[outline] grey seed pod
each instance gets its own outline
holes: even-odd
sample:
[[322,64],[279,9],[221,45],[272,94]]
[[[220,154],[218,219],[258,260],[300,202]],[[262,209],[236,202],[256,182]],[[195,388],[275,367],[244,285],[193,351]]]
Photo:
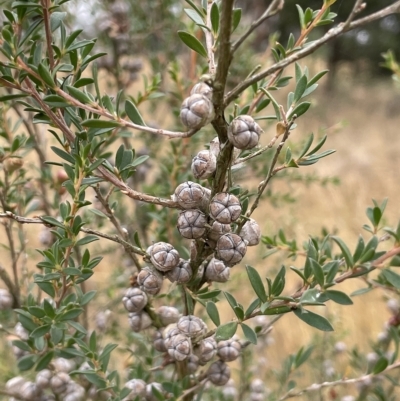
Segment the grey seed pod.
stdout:
[[213,257],[207,266],[205,276],[207,280],[208,281],[212,281],[219,282],[223,283],[228,281],[230,276],[230,268],[225,265],[223,261],[214,258]]
[[190,354],[187,359],[187,369],[189,374],[194,374],[197,370],[199,366],[199,358],[195,355],[194,354]]
[[195,239],[199,238],[203,236],[206,230],[206,226],[207,220],[206,216],[200,210],[194,209],[191,209],[180,212],[178,219],[177,227],[181,235],[186,238],[191,239]]
[[247,246],[254,246],[259,244],[261,237],[261,232],[260,228],[258,224],[254,219],[249,219],[244,225],[241,230],[239,234],[242,239],[247,242]]
[[85,397],[85,390],[82,386],[75,382],[71,381],[68,385],[65,393],[63,399],[63,401],[83,401]]
[[33,400],[40,395],[41,390],[39,389],[35,383],[28,381],[24,383],[23,383],[21,387],[20,386],[18,394],[22,399],[27,400]]
[[128,401],[135,400],[137,396],[138,397],[142,397],[145,396],[146,392],[146,384],[143,380],[139,379],[132,379],[125,383],[124,387],[125,387],[131,390],[131,392],[122,400],[124,401]]
[[224,224],[217,222],[219,221],[214,221],[212,225],[210,230],[208,231],[207,238],[212,240],[216,242],[222,235],[232,232],[230,224]]
[[137,281],[141,289],[148,294],[154,295],[158,294],[161,289],[163,278],[161,274],[154,268],[146,266],[139,273],[137,277]]
[[39,389],[45,389],[49,387],[50,387],[50,381],[53,375],[53,372],[48,369],[44,369],[44,370],[39,371],[36,376],[35,381],[36,384]]
[[170,324],[177,323],[179,319],[180,315],[180,314],[177,308],[169,306],[161,306],[158,310],[157,312],[163,325],[166,326]]
[[241,206],[238,198],[232,194],[226,193],[217,193],[213,198],[210,203],[209,210],[210,208],[210,214],[212,218],[220,223],[225,224],[229,224],[235,221],[240,217],[241,211]]
[[24,328],[20,322],[19,322],[15,325],[14,329],[15,333],[21,340],[25,340],[25,341],[29,339],[29,335],[28,331]]
[[180,260],[179,254],[176,249],[174,249],[172,245],[164,242],[159,242],[154,244],[151,250],[150,257],[152,264],[159,270],[163,272],[169,271],[173,268],[177,266]]
[[209,150],[202,150],[194,157],[192,161],[191,168],[193,174],[195,178],[200,179],[206,179],[213,176],[215,172],[216,168],[216,158],[214,154]]
[[222,386],[226,384],[230,378],[230,370],[227,364],[220,360],[211,364],[207,372],[207,377],[211,382],[212,383],[217,386]]
[[176,282],[179,284],[183,284],[189,282],[192,277],[193,272],[189,261],[185,261],[184,259],[180,259],[180,261],[178,265],[167,273],[166,276],[171,282]]
[[254,392],[250,393],[250,401],[264,401],[265,399],[265,394],[263,393],[259,393]]
[[152,321],[150,317],[146,312],[141,311],[139,312],[129,313],[129,324],[133,331],[138,332],[139,332],[151,326],[152,325]]
[[197,356],[198,356],[200,365],[203,365],[210,361],[212,359],[213,359],[217,352],[217,345],[216,341],[214,337],[208,337],[202,340],[201,340],[197,346],[194,351]]
[[60,358],[62,357],[58,358],[55,358],[52,362],[53,365],[56,371],[68,373],[74,369],[75,369],[76,364],[72,359]]
[[193,87],[190,92],[190,95],[199,94],[203,95],[209,99],[211,100],[213,90],[207,83],[203,82],[197,82]]
[[241,352],[241,345],[239,341],[233,339],[229,339],[227,340],[218,342],[217,351],[218,355],[222,361],[227,362],[233,361],[237,359],[239,356]]
[[238,392],[235,386],[233,379],[229,379],[229,380],[222,391],[224,397],[228,400],[234,400],[237,398]]
[[179,334],[172,337],[168,344],[168,348],[167,346],[168,353],[174,360],[178,361],[182,361],[186,359],[189,355],[191,351],[191,345],[190,338],[182,334]]
[[68,384],[71,380],[69,374],[65,372],[59,372],[54,375],[53,376],[50,381],[50,386],[53,392],[53,393],[58,395],[63,393],[66,391]]
[[156,389],[157,392],[163,394],[165,394],[164,388],[163,388],[162,384],[156,382],[152,382],[154,383],[147,384],[145,393],[145,397],[146,401],[159,401],[159,399],[158,397],[154,395],[153,388]]
[[142,310],[146,305],[148,301],[148,297],[147,297],[146,293],[139,288],[135,287],[130,287],[132,288],[127,289],[122,299],[123,305],[124,303],[125,309],[129,312],[138,312]]
[[22,386],[26,381],[23,377],[19,376],[17,376],[8,380],[5,385],[5,389],[9,392],[13,394],[18,394],[20,389]]
[[100,311],[96,314],[95,319],[96,328],[101,332],[103,332],[107,329],[108,323],[110,316],[113,313],[108,309],[104,311]]
[[240,236],[233,234],[228,233],[224,235],[218,240],[216,248],[216,257],[224,262],[227,266],[232,266],[240,262],[244,256],[247,250],[247,246]]
[[256,123],[252,117],[247,115],[242,115],[235,118],[231,123],[228,128],[228,139],[236,148],[244,150],[253,148],[258,145],[259,140],[260,136],[263,131],[260,126]]
[[250,384],[250,391],[256,393],[263,393],[265,389],[265,387],[263,381],[260,379],[256,378],[255,380],[254,378]]
[[208,203],[210,196],[211,191],[207,188],[203,187],[199,184],[189,181],[188,181],[181,184],[176,188],[172,199],[178,203],[182,208],[187,209],[191,209],[202,208]]
[[8,290],[0,288],[0,310],[6,310],[11,308],[13,304],[13,300],[12,296],[9,292]]
[[201,94],[193,94],[184,100],[181,107],[180,116],[181,120],[184,125],[190,129],[198,129],[208,124],[212,119],[214,115],[214,111],[213,106],[210,100],[205,96]]
[[162,353],[167,351],[162,334],[160,331],[156,331],[153,336],[153,344],[154,348],[159,352],[163,352]]
[[177,326],[177,324],[170,324],[164,329],[163,334],[164,343],[166,348],[168,348],[169,344],[169,343],[173,337],[181,333]]
[[181,333],[191,338],[197,337],[197,336],[202,334],[208,329],[203,321],[203,320],[193,315],[186,315],[188,316],[183,316],[178,320],[177,326]]

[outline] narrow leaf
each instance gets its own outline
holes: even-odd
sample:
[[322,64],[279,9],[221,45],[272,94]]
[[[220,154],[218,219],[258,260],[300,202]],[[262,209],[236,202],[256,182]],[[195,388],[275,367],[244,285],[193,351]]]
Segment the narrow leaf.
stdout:
[[241,323],[241,326],[244,334],[247,340],[254,344],[257,344],[257,336],[253,329],[249,326],[244,323]]
[[294,314],[300,319],[309,325],[322,331],[333,331],[333,328],[327,319],[324,317],[307,310],[303,309],[297,309],[293,310]]
[[203,45],[196,37],[189,33],[184,31],[178,31],[178,35],[183,42],[191,49],[199,54],[204,57],[207,58],[207,52]]
[[217,327],[220,326],[220,319],[218,309],[215,303],[211,301],[208,301],[206,304],[206,309],[209,316],[213,322]]
[[144,122],[142,117],[138,110],[134,104],[134,103],[129,100],[126,100],[125,105],[125,111],[130,120],[137,125],[146,126],[145,122]]
[[229,339],[233,337],[236,332],[238,324],[237,322],[230,322],[218,327],[216,331],[216,339],[217,341],[221,341]]
[[259,274],[256,269],[249,265],[246,265],[246,270],[251,284],[256,294],[262,302],[266,302],[267,300],[267,295],[261,278]]

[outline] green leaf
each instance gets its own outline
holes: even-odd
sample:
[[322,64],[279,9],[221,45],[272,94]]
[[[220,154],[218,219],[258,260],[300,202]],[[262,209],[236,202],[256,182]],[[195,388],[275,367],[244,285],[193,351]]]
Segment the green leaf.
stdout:
[[134,123],[141,126],[146,126],[145,122],[144,122],[142,117],[135,105],[134,103],[129,100],[126,100],[125,105],[125,111],[130,120]]
[[381,356],[376,363],[373,368],[373,369],[372,373],[375,374],[375,375],[380,373],[386,369],[389,363],[388,362],[387,358],[386,358],[383,356]]
[[237,330],[238,323],[236,322],[230,322],[218,327],[216,331],[216,339],[217,341],[221,341],[229,339],[233,337]]
[[312,78],[310,80],[308,83],[308,87],[310,87],[314,84],[326,74],[330,70],[324,70],[318,73]]
[[82,123],[83,126],[90,128],[112,128],[119,127],[120,123],[116,121],[109,120],[91,119],[87,119],[89,120],[84,120]]
[[313,271],[314,277],[319,285],[322,287],[324,286],[324,273],[322,268],[320,264],[315,260],[311,258],[310,257],[311,266]]
[[27,97],[29,95],[25,94],[22,94],[23,93],[19,94],[12,94],[8,95],[0,96],[0,102],[4,102],[9,100],[13,100]]
[[35,371],[39,371],[45,369],[49,364],[53,358],[54,356],[54,351],[52,350],[43,355],[38,361]]
[[311,104],[310,102],[303,102],[294,108],[294,109],[289,115],[287,118],[288,120],[294,116],[295,114],[297,117],[297,118],[304,114],[309,108]]
[[274,280],[272,284],[271,293],[270,295],[277,296],[279,296],[282,292],[284,288],[285,284],[285,277],[286,271],[285,266],[282,266],[280,270]]
[[233,310],[234,310],[235,307],[239,305],[238,304],[235,298],[228,292],[224,292],[224,295]]
[[196,24],[201,26],[205,24],[205,22],[200,14],[194,10],[190,9],[184,9],[184,11],[188,16],[189,18],[193,20]]
[[53,12],[50,17],[50,23],[51,31],[53,32],[60,27],[61,23],[63,20],[67,15],[67,13],[65,12]]
[[93,299],[97,292],[95,289],[84,294],[80,302],[80,305],[85,305]]
[[20,340],[13,340],[12,343],[13,346],[15,346],[24,351],[30,352],[32,351],[30,346],[25,342]]
[[82,238],[76,242],[75,246],[80,246],[88,244],[95,241],[99,240],[99,238],[97,236],[93,235],[88,235],[83,238]]
[[207,58],[207,52],[203,45],[196,37],[189,33],[184,31],[178,31],[178,35],[183,42],[191,49],[199,54],[204,57]]
[[76,308],[69,310],[64,313],[59,317],[56,319],[59,321],[65,321],[74,319],[80,315],[83,311],[83,309],[79,308]]
[[325,331],[333,331],[333,328],[327,319],[324,317],[302,308],[303,309],[297,309],[293,310],[294,314],[300,319],[309,325],[320,330]]
[[52,77],[50,72],[46,66],[42,63],[41,62],[38,66],[38,72],[43,81],[52,88],[56,87],[55,86],[55,83]]
[[382,274],[388,282],[396,288],[400,289],[400,275],[391,270],[387,269],[383,269],[385,270],[382,270]]
[[347,267],[349,267],[349,268],[354,266],[354,263],[353,258],[349,249],[342,239],[336,236],[331,236],[332,240],[335,241],[341,250],[346,262]]
[[211,7],[211,14],[210,16],[212,28],[214,35],[217,35],[219,28],[219,21],[220,17],[219,12],[219,8],[216,2],[214,2]]
[[63,150],[54,146],[51,146],[51,148],[55,154],[56,154],[61,158],[72,164],[75,164],[75,160],[73,156],[70,155],[70,154]]
[[218,309],[215,303],[211,301],[208,301],[206,304],[206,309],[208,314],[210,318],[217,327],[220,326],[220,319]]
[[257,344],[257,336],[253,329],[249,326],[244,323],[241,323],[242,330],[247,340],[254,344]]
[[306,75],[303,75],[297,83],[296,88],[294,93],[294,97],[293,102],[296,103],[300,100],[304,93],[307,87],[307,79]]
[[37,355],[25,355],[18,360],[18,369],[21,371],[26,371],[32,368],[36,362],[37,358]]
[[327,290],[326,292],[325,290],[325,295],[329,297],[328,298],[337,303],[343,305],[351,305],[354,303],[353,302],[350,297],[346,294],[342,292],[335,290]]
[[246,270],[251,284],[256,294],[262,302],[266,302],[268,298],[261,277],[257,271],[256,269],[249,265],[246,265]]
[[32,307],[28,307],[29,312],[34,316],[38,318],[42,318],[46,316],[45,312],[42,308],[35,306],[30,306]]
[[73,86],[66,85],[66,87],[68,90],[69,94],[82,103],[85,104],[91,103],[92,101],[88,95],[82,91]]
[[232,18],[232,32],[234,32],[239,25],[242,15],[242,9],[238,8],[234,8],[236,9],[233,9]]
[[65,229],[64,224],[60,222],[54,218],[50,216],[42,216],[41,219],[42,220],[46,223],[52,225],[52,226],[56,226],[60,228]]
[[49,324],[48,324],[38,327],[34,330],[32,332],[30,335],[31,338],[37,338],[42,337],[50,331],[51,325]]

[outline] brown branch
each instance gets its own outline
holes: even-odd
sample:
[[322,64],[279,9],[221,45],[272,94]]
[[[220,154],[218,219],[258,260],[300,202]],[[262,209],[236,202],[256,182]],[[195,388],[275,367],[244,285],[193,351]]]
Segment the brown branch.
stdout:
[[43,9],[43,19],[45,28],[46,40],[47,50],[49,59],[50,69],[52,71],[54,67],[55,62],[54,61],[54,56],[52,46],[52,36],[50,22],[49,1],[50,0],[41,0],[41,5]]

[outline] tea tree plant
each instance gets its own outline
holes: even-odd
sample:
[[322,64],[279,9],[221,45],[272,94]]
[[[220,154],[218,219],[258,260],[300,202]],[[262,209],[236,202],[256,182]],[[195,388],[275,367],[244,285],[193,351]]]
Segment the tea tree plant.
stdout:
[[[97,64],[106,55],[95,51],[96,40],[80,39],[81,30],[69,31],[65,0],[14,1],[5,9],[1,40],[0,83],[2,87],[2,130],[0,198],[4,231],[3,244],[9,255],[11,269],[0,266],[0,277],[5,285],[0,291],[3,339],[9,334],[17,365],[5,373],[0,393],[17,400],[155,400],[262,399],[283,400],[332,386],[370,382],[363,389],[388,400],[397,381],[388,374],[400,366],[398,355],[400,311],[392,305],[393,316],[386,329],[384,345],[375,346],[376,359],[363,371],[363,359],[354,353],[354,363],[359,365],[359,377],[326,381],[301,388],[288,377],[308,360],[314,348],[303,348],[288,357],[279,376],[280,386],[268,393],[262,378],[251,377],[248,366],[252,351],[261,345],[277,320],[289,313],[318,330],[333,331],[331,323],[309,306],[324,306],[329,300],[345,306],[352,303],[350,296],[335,287],[348,279],[364,279],[366,292],[382,287],[398,294],[400,277],[394,270],[400,253],[400,225],[391,228],[382,226],[386,200],[367,209],[369,239],[360,238],[354,251],[339,237],[326,233],[320,238],[312,237],[303,248],[283,233],[263,235],[253,214],[266,198],[272,180],[291,169],[302,169],[335,152],[323,149],[327,137],[315,140],[313,133],[303,142],[296,130],[296,119],[305,119],[312,103],[305,98],[312,94],[327,71],[312,74],[298,62],[335,37],[400,10],[400,1],[360,19],[357,15],[368,6],[357,0],[346,21],[335,23],[334,0],[324,0],[318,10],[298,8],[300,33],[290,35],[287,44],[274,43],[270,58],[259,65],[248,61],[249,71],[239,78],[229,75],[255,29],[284,8],[284,1],[273,0],[257,21],[248,22],[232,0],[185,2],[186,27],[175,34],[184,45],[182,57],[191,52],[191,70],[199,74],[191,83],[182,73],[179,58],[169,63],[170,84],[165,83],[165,73],[145,79],[144,90],[132,97],[126,89],[118,65],[126,51],[117,53],[117,63],[109,67],[119,90],[112,97],[102,89]],[[255,267],[246,264],[246,251],[249,246],[266,246],[268,253],[285,252],[295,260],[300,254],[305,261],[289,268],[302,280],[296,291],[291,294],[286,285],[287,266],[282,266],[276,275],[261,276]],[[170,125],[181,128],[152,127],[142,112],[145,101],[159,114],[163,88],[171,106]],[[242,306],[227,282],[237,269],[246,269],[252,302]],[[88,288],[104,255],[110,264],[110,286],[100,295]],[[40,261],[34,271],[28,262],[27,225],[38,227]],[[230,381],[230,362],[240,360],[243,370],[239,389]],[[275,94],[294,81],[285,105],[277,102]],[[242,176],[252,167],[259,182],[254,189]],[[226,300],[234,317],[223,316],[220,301]],[[148,150],[138,152],[131,146],[140,139]],[[371,385],[377,376],[389,379],[385,385]],[[332,28],[320,37],[317,27],[330,24]],[[122,271],[120,260],[108,257],[116,251],[128,269]],[[106,321],[112,311],[120,314],[118,322]],[[300,146],[289,148],[286,142],[293,136]],[[121,15],[121,2],[114,2],[113,12]],[[126,372],[118,362],[119,355],[127,359]],[[269,126],[274,123],[274,134],[265,142]],[[294,76],[286,75],[286,67],[294,64]],[[107,311],[99,310],[96,302],[107,302]],[[395,344],[395,353],[387,354],[389,344]],[[379,275],[369,275],[378,268]]]

